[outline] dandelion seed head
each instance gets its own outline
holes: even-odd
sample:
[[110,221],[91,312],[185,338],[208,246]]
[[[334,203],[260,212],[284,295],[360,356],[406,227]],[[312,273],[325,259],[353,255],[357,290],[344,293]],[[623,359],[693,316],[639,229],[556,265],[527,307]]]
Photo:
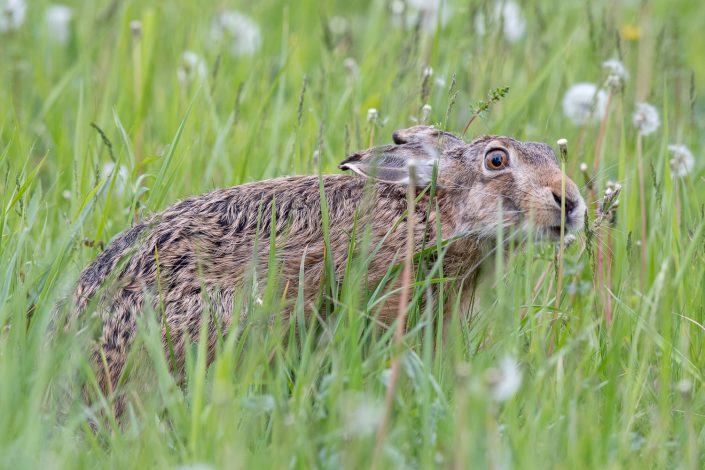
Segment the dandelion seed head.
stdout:
[[347,18],[340,16],[332,16],[328,22],[328,28],[331,33],[339,36],[344,34],[347,32],[349,25]]
[[232,10],[226,10],[217,15],[212,21],[211,26],[211,38],[213,42],[218,44],[225,43],[229,52],[233,57],[254,56],[260,49],[262,42],[262,36],[260,27],[258,23],[248,16],[240,12]]
[[370,123],[375,123],[378,121],[379,115],[378,110],[375,108],[369,108],[367,114],[367,122]]
[[520,368],[516,361],[509,357],[503,357],[500,361],[497,367],[488,369],[485,376],[488,389],[493,400],[500,402],[508,400],[516,394],[522,382],[522,373]]
[[131,20],[129,24],[130,29],[133,36],[133,37],[137,38],[141,36],[142,28],[142,26],[141,21],[137,20]]
[[590,122],[600,122],[603,118],[606,112],[607,100],[607,94],[592,83],[578,83],[569,88],[564,96],[562,103],[563,111],[566,117],[575,125],[584,125]]
[[642,102],[636,104],[636,107],[632,117],[634,127],[636,128],[638,133],[643,136],[646,136],[655,132],[660,127],[660,118],[657,110],[653,105]]
[[685,145],[679,144],[668,144],[668,150],[672,155],[670,160],[671,176],[681,178],[689,174],[694,169],[695,160],[693,154]]
[[68,42],[70,35],[70,25],[73,15],[73,10],[69,7],[65,5],[56,4],[47,7],[44,17],[46,27],[50,37],[59,44],[65,44]]
[[523,37],[526,29],[526,21],[524,17],[520,6],[516,2],[509,0],[496,0],[490,8],[490,16],[488,20],[481,11],[475,17],[475,30],[480,35],[484,35],[486,31],[486,26],[502,26],[502,33],[507,42],[515,43]]
[[580,171],[583,173],[587,173],[588,169],[588,165],[584,162],[582,162],[579,167]]
[[177,70],[177,78],[182,84],[187,85],[197,80],[205,78],[207,74],[206,64],[203,58],[195,52],[189,51],[184,51],[181,56],[181,62],[179,67]]
[[363,396],[346,397],[343,401],[344,405],[343,413],[345,434],[349,437],[364,437],[369,436],[375,433],[379,426],[384,412],[382,403]]
[[26,16],[27,6],[25,0],[0,0],[0,33],[10,32],[20,28],[24,22]]
[[684,394],[688,394],[691,390],[693,386],[692,381],[690,381],[690,380],[686,378],[681,380],[676,384],[676,390],[681,393]]
[[433,74],[433,68],[429,66],[428,66],[424,68],[423,73],[424,78],[431,77]]
[[452,15],[452,11],[450,6],[447,1],[437,0],[406,0],[406,2],[400,1],[393,1],[391,5],[392,20],[393,24],[402,25],[408,28],[413,28],[418,22],[423,31],[430,34],[434,33],[440,21],[441,30],[445,27]]
[[605,61],[602,65],[603,69],[607,71],[608,74],[606,82],[606,86],[613,91],[616,92],[622,89],[624,85],[629,78],[629,73],[624,64],[620,61],[616,59],[612,59]]

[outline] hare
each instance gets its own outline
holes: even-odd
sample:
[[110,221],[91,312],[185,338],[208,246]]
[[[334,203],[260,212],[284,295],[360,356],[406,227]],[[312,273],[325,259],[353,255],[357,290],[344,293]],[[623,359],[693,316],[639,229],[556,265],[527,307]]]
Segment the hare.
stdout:
[[[373,286],[381,281],[391,265],[402,260],[407,236],[405,213],[409,162],[414,162],[419,199],[416,205],[415,248],[420,251],[424,240],[436,240],[438,226],[441,239],[450,240],[443,261],[444,275],[465,279],[466,294],[473,283],[479,262],[494,246],[499,223],[552,240],[560,234],[562,193],[565,198],[565,229],[573,232],[583,226],[586,207],[576,185],[562,174],[551,146],[544,143],[522,142],[503,136],[482,136],[468,144],[454,135],[426,126],[418,126],[394,132],[394,144],[366,150],[349,156],[339,166],[353,175],[295,176],[255,182],[188,198],[121,233],[80,275],[74,297],[77,312],[84,312],[92,298],[102,321],[102,333],[92,357],[100,386],[107,393],[118,383],[135,334],[136,318],[147,307],[164,314],[163,342],[167,348],[167,332],[178,369],[183,368],[185,346],[198,338],[203,309],[208,309],[211,321],[208,334],[209,361],[214,351],[218,331],[227,331],[232,322],[247,322],[247,309],[237,310],[236,293],[254,272],[253,285],[266,284],[271,236],[275,236],[278,278],[282,291],[292,300],[301,290],[306,311],[315,310],[322,275],[331,257],[337,279],[344,274],[353,224],[366,227],[371,243],[381,247],[368,265],[368,285]],[[398,299],[392,297],[378,313],[379,322],[391,324]],[[322,213],[323,193],[329,216],[329,248],[326,254]],[[430,184],[437,167],[434,210],[429,210],[429,194],[421,190]],[[281,313],[285,321],[291,310],[285,308]],[[560,188],[564,177],[565,191]]]

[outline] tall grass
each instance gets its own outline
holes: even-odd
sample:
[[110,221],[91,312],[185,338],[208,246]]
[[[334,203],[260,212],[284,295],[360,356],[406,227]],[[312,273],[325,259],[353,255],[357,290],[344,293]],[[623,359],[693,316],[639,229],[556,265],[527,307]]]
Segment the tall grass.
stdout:
[[[70,40],[64,45],[52,39],[42,20],[48,1],[32,1],[22,28],[0,35],[0,342],[0,457],[3,467],[168,467],[202,464],[219,468],[298,467],[368,467],[372,462],[392,361],[399,357],[400,366],[379,462],[393,467],[518,468],[702,468],[705,460],[703,371],[705,367],[705,234],[702,161],[685,179],[671,177],[667,144],[680,141],[702,156],[705,3],[694,1],[522,1],[527,28],[522,41],[509,45],[498,26],[478,35],[474,15],[492,10],[489,2],[445,0],[454,10],[446,26],[432,30],[398,27],[386,2],[300,1],[223,2],[75,1]],[[510,93],[472,123],[466,138],[489,132],[545,142],[569,139],[568,175],[579,181],[579,163],[597,164],[590,218],[609,179],[623,185],[614,227],[583,235],[560,257],[562,278],[557,283],[554,247],[531,243],[491,255],[477,290],[474,318],[462,318],[459,306],[447,302],[445,331],[439,307],[420,301],[431,283],[444,279],[438,270],[414,283],[407,327],[399,345],[372,320],[373,304],[386,293],[365,288],[363,259],[350,265],[343,285],[326,285],[331,313],[325,321],[305,323],[300,304],[291,323],[268,327],[267,317],[282,307],[274,290],[262,294],[263,305],[251,304],[256,320],[222,339],[215,362],[206,368],[204,341],[190,349],[183,385],[176,382],[161,344],[158,312],[141,317],[135,366],[140,387],[129,388],[129,406],[122,426],[113,421],[93,433],[89,419],[110,409],[105,401],[87,405],[81,394],[97,386],[86,360],[87,335],[80,324],[64,330],[66,308],[56,308],[70,293],[79,273],[117,232],[187,195],[279,175],[332,173],[348,151],[391,141],[391,132],[421,118],[423,104],[432,106],[428,121],[459,133],[474,113],[473,103],[505,85]],[[621,56],[633,75],[623,92],[614,97],[603,131],[592,125],[575,127],[561,115],[561,97],[566,88],[577,81],[603,82],[602,60]],[[239,8],[263,27],[262,47],[255,56],[233,57],[209,38],[210,19],[225,7]],[[639,86],[639,99],[657,104],[663,126],[640,143],[630,120]],[[184,49],[203,55],[208,73],[188,84],[176,78]],[[508,357],[519,365],[522,381],[517,394],[499,402],[496,392]],[[647,233],[642,234],[636,155],[638,144],[644,161]],[[595,271],[596,242],[606,254],[611,282]],[[377,108],[380,118],[367,122],[368,108]],[[103,170],[111,162],[127,174]],[[129,24],[140,21],[139,35]]]

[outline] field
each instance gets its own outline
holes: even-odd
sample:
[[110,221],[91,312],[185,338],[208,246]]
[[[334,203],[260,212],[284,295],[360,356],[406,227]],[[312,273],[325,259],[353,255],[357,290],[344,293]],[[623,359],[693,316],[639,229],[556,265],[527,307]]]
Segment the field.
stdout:
[[[705,3],[697,0],[521,0],[500,6],[491,0],[323,1],[195,1],[117,0],[71,1],[64,10],[43,0],[0,0],[0,320],[0,465],[4,468],[523,468],[530,469],[705,468],[705,210],[703,149],[705,144]],[[130,389],[127,412],[118,424],[107,399],[86,403],[81,390],[97,390],[86,352],[97,323],[89,316],[65,329],[69,298],[81,270],[122,230],[186,196],[282,175],[334,173],[346,154],[390,142],[392,131],[424,122],[460,135],[471,119],[465,139],[491,133],[552,144],[567,138],[566,173],[580,186],[589,208],[588,225],[565,250],[548,243],[511,243],[487,256],[472,317],[464,318],[457,303],[446,308],[420,301],[433,285],[452,282],[436,271],[417,273],[404,336],[398,340],[372,320],[382,292],[363,290],[364,265],[357,263],[343,283],[325,281],[330,315],[306,325],[249,326],[221,339],[214,363],[206,367],[204,343],[193,344],[183,385],[170,375],[156,314],[141,318],[135,358],[147,372]],[[265,291],[256,311],[276,317],[281,292]]]

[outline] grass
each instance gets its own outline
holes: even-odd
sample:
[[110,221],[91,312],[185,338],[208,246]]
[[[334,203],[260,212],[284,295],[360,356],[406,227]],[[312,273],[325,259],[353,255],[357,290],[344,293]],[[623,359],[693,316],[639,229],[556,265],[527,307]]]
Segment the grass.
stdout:
[[[705,463],[705,280],[702,161],[686,178],[671,178],[667,144],[680,142],[702,156],[705,106],[702,51],[705,4],[697,1],[521,1],[527,27],[523,40],[510,45],[498,26],[479,36],[473,18],[477,11],[490,11],[488,2],[454,2],[449,24],[435,32],[395,27],[386,2],[300,1],[223,2],[75,1],[70,40],[64,45],[52,39],[42,21],[46,1],[32,1],[23,27],[0,37],[0,356],[0,461],[3,467],[171,467],[201,464],[219,468],[372,466],[391,360],[398,357],[401,365],[377,467],[540,468],[702,468]],[[55,304],[69,295],[80,271],[100,252],[101,245],[135,221],[187,195],[279,175],[333,172],[348,152],[391,141],[391,131],[411,125],[425,103],[433,107],[428,120],[458,134],[489,91],[508,85],[511,91],[471,125],[465,138],[490,132],[545,142],[568,138],[567,173],[582,184],[579,163],[599,161],[592,210],[610,179],[623,184],[614,227],[581,236],[557,263],[553,247],[532,244],[494,257],[478,288],[479,300],[472,321],[459,321],[457,307],[445,314],[456,318],[441,339],[438,312],[420,308],[419,295],[412,296],[408,327],[399,346],[370,322],[368,306],[383,293],[362,294],[364,268],[350,265],[345,284],[329,283],[334,314],[315,329],[298,316],[301,335],[283,344],[287,324],[272,333],[254,323],[223,339],[215,363],[206,368],[203,343],[193,345],[183,388],[170,376],[156,315],[145,315],[140,324],[138,363],[148,392],[133,389],[124,425],[90,431],[87,418],[106,404],[89,408],[81,398],[81,387],[96,384],[86,360],[86,335],[53,326]],[[579,81],[603,82],[602,61],[620,55],[632,74],[623,92],[614,97],[605,125],[573,126],[560,111],[563,92]],[[262,26],[262,47],[253,57],[233,57],[209,39],[210,19],[226,5],[246,12]],[[637,100],[652,102],[661,112],[662,127],[639,143],[630,116]],[[495,400],[503,357],[519,364],[522,380],[518,393],[502,402]],[[207,75],[191,84],[181,84],[176,75],[184,49],[205,57]],[[636,157],[638,144],[644,165],[647,233],[642,233]],[[279,297],[268,291],[260,314],[276,311]],[[126,167],[126,179],[100,170],[110,162]],[[336,15],[345,18],[344,27],[326,28]],[[379,110],[378,121],[367,123],[368,108]],[[416,292],[422,293],[433,279],[421,277]],[[142,22],[139,36],[130,31],[133,19]],[[560,263],[562,275],[558,300],[555,276]]]

